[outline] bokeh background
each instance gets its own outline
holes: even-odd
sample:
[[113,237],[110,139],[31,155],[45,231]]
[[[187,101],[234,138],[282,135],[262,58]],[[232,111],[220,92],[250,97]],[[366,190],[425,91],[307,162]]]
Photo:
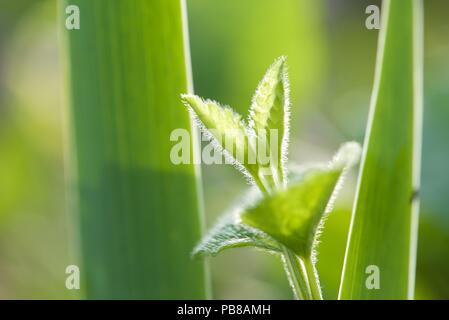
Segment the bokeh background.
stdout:
[[[378,0],[187,0],[195,93],[227,103],[243,114],[247,110],[253,91],[268,65],[279,55],[288,55],[292,100],[292,132],[290,154],[290,163],[305,163],[313,161],[327,161],[342,142],[350,140],[363,141],[374,70],[377,39],[377,31],[365,29],[365,8],[371,4],[381,5]],[[65,288],[65,266],[77,262],[72,223],[67,211],[64,172],[63,78],[56,21],[56,0],[0,0],[0,299],[46,299],[79,298],[78,294]],[[447,201],[449,194],[449,2],[444,0],[425,0],[425,108],[421,206],[416,297],[420,299],[449,299],[449,212]],[[280,262],[276,257],[248,249],[229,250],[211,261],[215,299],[291,299],[291,293]],[[337,294],[355,185],[355,173],[349,179],[326,225],[321,240],[318,265],[325,297],[335,299]],[[248,187],[244,179],[228,165],[203,166],[203,178],[208,226]]]

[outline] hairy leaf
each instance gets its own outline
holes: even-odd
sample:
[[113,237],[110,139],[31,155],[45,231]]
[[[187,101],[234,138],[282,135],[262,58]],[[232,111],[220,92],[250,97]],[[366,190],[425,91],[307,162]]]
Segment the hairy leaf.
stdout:
[[355,163],[359,157],[361,147],[356,143],[347,143],[341,147],[339,151],[329,165],[321,167],[312,167],[304,170],[298,181],[294,182],[286,189],[264,198],[254,206],[246,210],[241,216],[242,221],[265,232],[297,254],[307,258],[311,256],[319,227],[324,216],[330,212],[333,200],[335,197],[342,174],[347,168]]
[[269,251],[276,252],[280,251],[280,248],[277,242],[265,233],[252,227],[248,226],[237,221],[237,219],[231,219],[227,216],[223,221],[219,222],[204,238],[195,248],[192,254],[195,256],[204,256],[209,255],[214,256],[226,249],[238,247],[250,246]]
[[203,132],[216,143],[216,146],[232,159],[233,163],[249,172],[253,178],[257,178],[257,170],[255,166],[255,160],[251,162],[252,157],[249,153],[248,143],[249,139],[246,127],[240,115],[228,107],[224,107],[217,103],[211,100],[204,100],[196,95],[188,94],[183,94],[182,100],[197,120],[200,127]]
[[[265,141],[270,151],[270,165],[273,166],[274,174],[278,175],[280,179],[284,179],[286,174],[283,161],[287,158],[288,128],[289,87],[286,66],[286,57],[280,57],[269,68],[259,85],[253,98],[250,110],[249,125],[259,139],[258,143],[262,145]],[[275,144],[271,144],[272,138],[274,143]],[[276,134],[273,138],[272,134]]]

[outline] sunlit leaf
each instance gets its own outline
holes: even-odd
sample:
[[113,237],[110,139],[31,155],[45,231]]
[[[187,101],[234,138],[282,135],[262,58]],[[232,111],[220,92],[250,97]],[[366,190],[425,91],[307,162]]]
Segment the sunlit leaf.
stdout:
[[305,257],[311,256],[318,229],[324,216],[329,213],[339,185],[342,181],[341,177],[345,170],[356,162],[360,153],[360,146],[355,143],[347,143],[342,147],[329,165],[321,167],[313,167],[305,169],[299,180],[291,183],[289,187],[263,199],[254,206],[246,210],[242,215],[242,221],[265,232],[300,256]]
[[193,252],[193,256],[204,256],[209,255],[214,256],[226,249],[240,247],[250,246],[269,251],[276,252],[280,251],[278,243],[268,235],[261,231],[254,228],[238,222],[238,218],[226,217],[225,218],[209,231],[209,232],[195,248]]
[[204,100],[196,95],[184,94],[182,97],[183,102],[189,109],[196,120],[203,133],[213,141],[218,149],[223,151],[239,169],[245,169],[251,176],[251,178],[257,179],[257,171],[255,158],[250,154],[249,143],[249,138],[247,133],[247,129],[240,115],[227,106],[222,106],[216,102],[211,100]]
[[[287,156],[288,132],[289,87],[286,63],[286,57],[280,57],[270,66],[262,80],[258,86],[250,108],[249,126],[254,132],[259,139],[258,144],[266,143],[271,156],[271,166],[275,165],[273,173],[284,179],[286,173],[284,169],[284,162]],[[275,132],[274,141],[274,145],[270,143],[272,138],[270,137]]]

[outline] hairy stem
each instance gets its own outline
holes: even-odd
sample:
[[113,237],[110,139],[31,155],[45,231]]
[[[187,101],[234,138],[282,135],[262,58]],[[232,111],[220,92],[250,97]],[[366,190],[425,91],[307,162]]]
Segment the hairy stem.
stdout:
[[283,257],[284,267],[286,272],[288,276],[288,279],[293,290],[296,298],[302,300],[312,300],[312,295],[311,290],[307,280],[307,275],[303,266],[300,260],[291,250],[284,246],[283,247]]
[[304,263],[307,275],[307,277],[310,287],[313,301],[314,300],[323,300],[322,294],[320,286],[317,272],[315,266],[310,258],[307,259],[304,259]]

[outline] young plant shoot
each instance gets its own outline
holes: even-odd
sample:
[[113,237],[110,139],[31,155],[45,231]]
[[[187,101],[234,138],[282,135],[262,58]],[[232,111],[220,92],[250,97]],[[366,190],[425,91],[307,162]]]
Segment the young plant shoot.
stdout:
[[[215,145],[260,191],[253,202],[233,209],[231,213],[225,215],[194,249],[193,254],[197,256],[215,255],[228,248],[251,246],[280,255],[289,281],[296,299],[323,299],[318,276],[315,266],[317,241],[325,217],[330,212],[338,190],[341,186],[346,171],[357,162],[360,154],[360,146],[354,142],[345,143],[327,165],[319,164],[307,167],[299,172],[289,173],[287,169],[287,157],[289,126],[289,87],[285,57],[280,57],[271,65],[259,85],[254,95],[247,120],[229,108],[210,100],[206,100],[194,95],[182,95],[182,99],[203,132],[212,140]],[[286,181],[289,175],[292,181]]]

